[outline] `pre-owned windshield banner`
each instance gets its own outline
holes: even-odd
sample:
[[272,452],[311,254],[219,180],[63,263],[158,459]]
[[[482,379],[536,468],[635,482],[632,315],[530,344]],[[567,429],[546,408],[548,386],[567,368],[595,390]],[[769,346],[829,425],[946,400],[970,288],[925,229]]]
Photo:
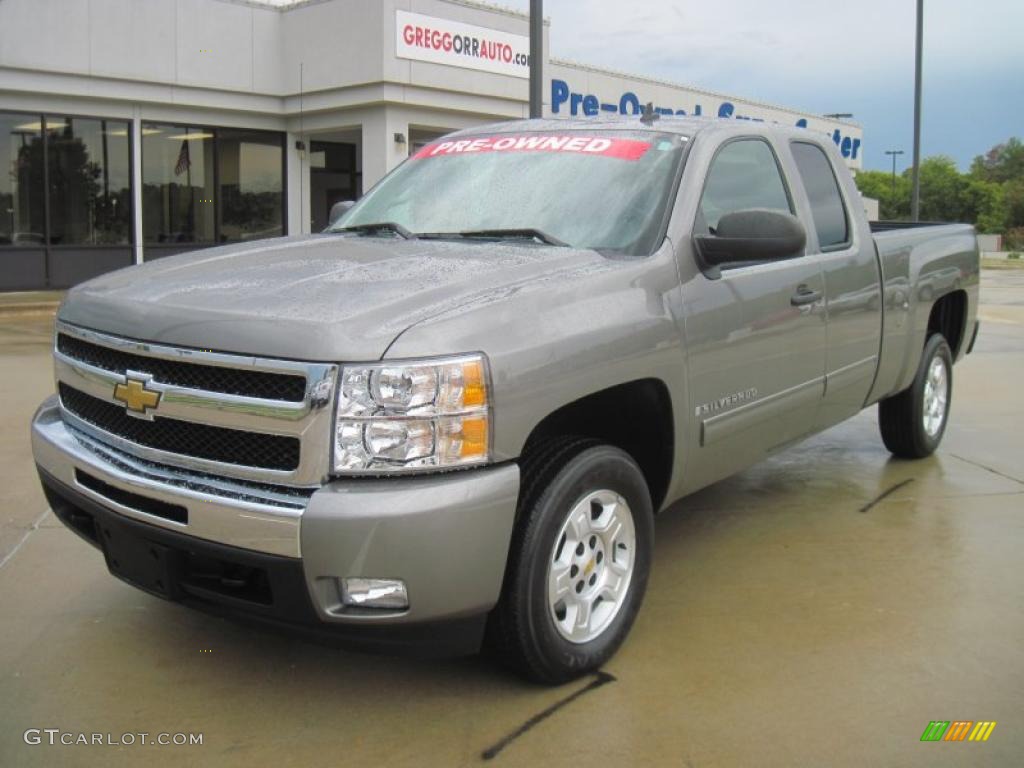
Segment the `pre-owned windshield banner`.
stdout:
[[479,153],[508,152],[539,152],[566,153],[617,158],[632,161],[640,159],[651,146],[649,142],[633,139],[570,135],[521,134],[438,142],[427,145],[413,155],[413,159],[419,159]]

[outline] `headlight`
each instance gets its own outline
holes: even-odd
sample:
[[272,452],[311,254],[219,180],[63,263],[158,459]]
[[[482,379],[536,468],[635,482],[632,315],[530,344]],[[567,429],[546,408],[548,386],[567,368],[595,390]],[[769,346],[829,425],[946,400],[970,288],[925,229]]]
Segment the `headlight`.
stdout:
[[333,462],[335,474],[376,474],[435,468],[458,467],[483,463],[489,459],[489,399],[487,362],[481,354],[448,359],[407,362],[389,362],[361,365],[347,365],[342,368],[336,417]]

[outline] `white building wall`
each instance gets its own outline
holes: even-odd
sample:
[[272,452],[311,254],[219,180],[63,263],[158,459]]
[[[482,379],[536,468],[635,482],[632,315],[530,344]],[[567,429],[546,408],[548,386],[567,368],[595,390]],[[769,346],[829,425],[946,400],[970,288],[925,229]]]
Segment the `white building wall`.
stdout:
[[861,199],[864,211],[869,221],[877,221],[880,219],[879,208],[879,200],[861,195]]
[[276,9],[220,0],[3,0],[0,4],[0,66],[86,76],[280,95],[283,90],[279,29],[283,14]]
[[[88,70],[71,69],[58,59],[52,59],[48,68],[58,71],[70,71],[109,77],[123,77],[156,82],[173,82],[176,76],[177,42],[177,11],[175,3],[158,0],[109,0],[91,3],[89,18],[89,49]],[[22,0],[15,0],[16,5],[36,7],[49,4]],[[125,66],[125,61],[132,61],[134,65],[129,71]]]
[[380,3],[361,0],[333,0],[329,2],[301,5],[280,14],[282,32],[282,60],[280,66],[282,81],[274,92],[280,94],[297,94],[299,90],[299,63],[303,64],[303,91],[310,93],[382,81],[383,55],[381,49],[383,14]]
[[0,66],[45,72],[279,96],[299,93],[299,64],[303,64],[301,91],[313,93],[383,82],[392,82],[522,102],[529,96],[526,79],[395,58],[395,11],[399,9],[528,36],[528,20],[524,15],[447,0],[334,0],[303,4],[284,10],[225,0],[3,0],[0,5]]
[[1001,252],[1003,249],[1003,239],[1002,235],[980,234],[977,236],[979,249],[982,253],[988,253]]

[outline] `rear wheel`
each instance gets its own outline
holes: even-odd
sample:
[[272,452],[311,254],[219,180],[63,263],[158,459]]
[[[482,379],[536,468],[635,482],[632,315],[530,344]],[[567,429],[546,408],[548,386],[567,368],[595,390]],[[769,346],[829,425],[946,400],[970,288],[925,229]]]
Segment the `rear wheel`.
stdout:
[[908,389],[879,403],[879,425],[884,444],[894,455],[904,458],[923,458],[933,453],[940,443],[945,432],[952,396],[952,353],[943,335],[933,334],[926,343],[919,368],[912,384]]
[[617,649],[627,634],[640,607],[650,568],[653,520],[650,496],[641,470],[629,455],[614,447],[587,440],[568,440],[551,443],[523,462],[523,484],[516,535],[510,556],[501,602],[492,617],[492,638],[507,662],[531,678],[546,683],[561,683],[599,668]]

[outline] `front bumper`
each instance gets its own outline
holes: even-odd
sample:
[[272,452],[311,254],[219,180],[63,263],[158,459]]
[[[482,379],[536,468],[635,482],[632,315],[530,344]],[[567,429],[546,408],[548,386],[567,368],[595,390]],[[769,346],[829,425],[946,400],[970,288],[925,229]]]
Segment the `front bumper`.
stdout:
[[[267,488],[240,494],[238,487],[202,477],[186,483],[175,470],[135,462],[115,451],[108,451],[64,426],[56,401],[50,398],[38,411],[32,424],[33,450],[43,486],[54,512],[70,528],[103,550],[112,573],[147,591],[220,614],[242,616],[328,634],[358,645],[395,649],[406,647],[426,652],[470,652],[478,648],[486,614],[497,602],[505,569],[519,485],[519,469],[513,464],[420,477],[336,481],[298,498]],[[403,579],[410,602],[407,610],[355,609],[341,605],[340,579],[347,577]]]

